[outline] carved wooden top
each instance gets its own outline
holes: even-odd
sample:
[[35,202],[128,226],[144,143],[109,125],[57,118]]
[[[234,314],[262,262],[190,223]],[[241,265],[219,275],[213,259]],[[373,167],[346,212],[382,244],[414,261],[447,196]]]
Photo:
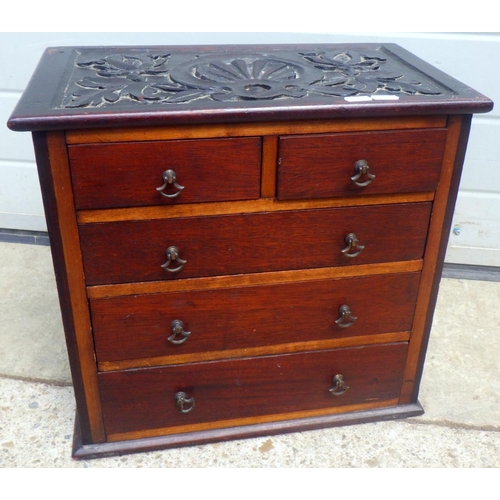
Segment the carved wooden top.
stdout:
[[492,109],[491,101],[393,44],[383,44],[320,45],[292,46],[136,47],[68,47],[47,49],[25,93],[9,122],[11,128],[17,130],[31,130],[63,128],[172,123],[204,123],[212,121],[242,121],[402,114],[484,112]]
[[443,95],[447,90],[409,68],[396,65],[394,59],[380,50],[358,50],[337,48],[333,50],[290,51],[286,53],[277,53],[258,51],[241,54],[237,52],[205,55],[193,54],[180,58],[167,51],[142,51],[130,49],[106,54],[78,49],[69,83],[61,103],[63,108],[113,106],[121,102],[137,106],[154,104],[175,105],[203,100],[225,102],[304,98],[310,95],[318,95],[332,98],[356,96],[396,96],[401,93],[411,95]]

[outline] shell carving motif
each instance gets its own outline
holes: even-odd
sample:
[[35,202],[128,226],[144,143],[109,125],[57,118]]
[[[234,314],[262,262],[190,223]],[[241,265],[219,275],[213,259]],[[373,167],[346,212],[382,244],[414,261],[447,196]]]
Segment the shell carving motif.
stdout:
[[262,57],[239,58],[224,60],[219,60],[212,58],[174,67],[171,72],[171,78],[180,85],[186,85],[194,87],[204,87],[212,99],[219,101],[275,99],[282,97],[302,97],[308,93],[301,79],[305,71],[298,65],[284,60],[273,58],[266,58]]

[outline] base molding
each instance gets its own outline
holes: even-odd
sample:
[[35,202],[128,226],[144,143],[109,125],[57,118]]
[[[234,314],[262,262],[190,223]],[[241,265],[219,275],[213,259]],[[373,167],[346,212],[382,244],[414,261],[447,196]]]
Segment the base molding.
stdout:
[[100,458],[179,447],[199,445],[215,442],[288,433],[380,421],[387,421],[423,415],[424,411],[419,402],[409,404],[347,413],[259,424],[195,432],[125,441],[96,444],[83,444],[81,438],[79,429],[78,416],[76,417],[72,456],[75,460]]
[[48,234],[49,233],[40,231],[32,231],[0,228],[0,242],[12,243],[29,244],[46,246],[50,246]]
[[484,266],[461,264],[445,263],[443,270],[442,277],[445,278],[470,280],[483,281],[489,281],[496,282],[500,281],[500,267]]

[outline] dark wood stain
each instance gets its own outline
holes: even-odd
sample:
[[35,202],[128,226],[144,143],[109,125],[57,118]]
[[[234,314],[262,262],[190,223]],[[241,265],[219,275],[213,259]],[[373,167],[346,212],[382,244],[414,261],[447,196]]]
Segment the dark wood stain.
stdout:
[[[133,221],[80,225],[80,231],[86,280],[88,285],[186,278],[295,269],[304,269],[420,259],[423,254],[431,203],[411,204],[279,212],[245,215],[232,215],[144,221]],[[179,249],[180,257],[187,262],[179,273],[169,273],[160,266],[167,261],[165,250],[173,244]],[[346,247],[345,238],[353,231],[365,248],[359,256],[350,259],[340,252]]]
[[[417,398],[472,114],[492,110],[492,101],[394,44],[312,44],[308,45],[176,47],[49,47],[7,125],[13,130],[32,130],[77,405],[74,446],[74,458],[92,457],[416,415],[423,413]],[[316,280],[310,270],[330,272],[365,264],[375,264],[377,274]],[[167,169],[174,170],[183,192],[175,198],[163,198],[157,190]],[[141,295],[136,283],[159,284],[174,280],[192,290]],[[358,160],[365,160],[376,179],[362,188],[351,181]],[[182,320],[191,337],[179,346],[168,342],[172,320]],[[167,248],[175,245],[184,264],[175,274],[163,269]],[[264,281],[259,273],[299,270],[297,281]],[[364,250],[352,259],[342,253],[348,233],[354,233]],[[358,320],[345,330],[335,323],[344,304]],[[182,391],[196,403],[191,412],[181,414],[174,396]],[[89,300],[87,285],[116,290],[109,297]],[[334,376],[341,375],[349,390],[333,396]],[[99,215],[77,225],[79,210]],[[69,130],[80,131],[79,141],[70,145]],[[209,277],[220,286],[210,288],[200,277]],[[231,350],[231,357],[210,355]],[[422,263],[417,272],[408,262]]]
[[[411,131],[400,131],[280,137],[279,146],[278,189],[277,199],[293,199],[350,196],[364,194],[381,194],[426,191],[433,191],[438,183],[446,138],[446,130],[413,130]],[[370,168],[370,172],[376,176],[368,186],[358,187],[351,179],[354,174],[354,163],[359,160],[366,160]],[[365,181],[367,177],[361,177],[360,182]]]
[[[75,204],[78,209],[178,204],[200,202],[258,199],[260,195],[261,138],[233,138],[229,139],[216,139],[109,144],[96,144],[72,146],[68,147],[75,195]],[[167,198],[156,190],[163,185],[163,172],[169,169],[175,170],[178,184],[185,187],[176,198]],[[174,195],[179,190],[170,184],[164,191],[166,195]]]
[[[168,124],[227,123],[285,120],[327,119],[355,117],[460,113],[466,114],[491,111],[492,101],[395,44],[306,44],[302,45],[265,45],[158,47],[53,47],[46,50],[23,96],[7,124],[12,130],[53,130],[101,127],[155,126]],[[168,55],[185,69],[200,56],[224,64],[253,57],[257,77],[236,76],[215,82],[206,81],[186,82],[186,87],[176,86],[168,69],[152,87],[147,77],[149,69],[156,71],[153,61]],[[257,58],[263,60],[296,61],[284,69],[288,71],[283,77],[259,79]],[[400,97],[396,100],[362,101],[349,102],[344,98],[352,96],[368,96],[379,91]],[[190,71],[181,71],[181,78],[189,80]],[[166,100],[157,99],[163,93],[174,95]],[[305,71],[311,80],[299,80]],[[83,93],[94,94],[89,100]],[[372,63],[379,58],[379,67]],[[115,80],[103,78],[103,73]],[[390,68],[384,76],[384,67]],[[108,67],[101,66],[107,60]],[[418,92],[419,84],[424,92]]]
[[[110,434],[254,416],[295,411],[299,405],[302,410],[312,410],[335,406],[387,400],[397,397],[400,390],[407,343],[387,345],[255,358],[147,369],[102,373],[99,377],[105,424]],[[180,414],[173,395],[181,390],[195,399],[195,408],[188,414]],[[337,374],[342,374],[349,390],[340,396],[333,396],[329,390],[334,386],[332,379]]]
[[[414,305],[420,277],[419,272],[392,275],[234,288],[215,290],[132,296],[90,301],[98,361],[109,361],[219,350],[237,349],[259,346],[411,330]],[[183,320],[186,331],[191,331],[188,340],[179,345],[172,344],[166,339],[172,334],[171,322],[176,319]],[[334,322],[340,317],[339,308],[346,303],[357,319],[350,327],[342,328]]]

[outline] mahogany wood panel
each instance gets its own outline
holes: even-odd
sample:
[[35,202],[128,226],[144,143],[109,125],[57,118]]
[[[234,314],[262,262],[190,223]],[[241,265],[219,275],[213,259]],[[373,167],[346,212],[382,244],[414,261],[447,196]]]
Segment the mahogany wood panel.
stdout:
[[[298,46],[126,47],[49,47],[7,125],[13,130],[32,130],[54,260],[77,405],[74,456],[95,456],[421,414],[417,396],[472,113],[490,111],[492,101],[393,44],[323,44]],[[168,169],[175,171],[182,193],[167,199],[157,192]],[[365,159],[375,177],[366,187],[353,185],[354,163]],[[179,346],[167,342],[173,319],[183,320],[189,339]],[[365,249],[352,259],[342,253],[348,233],[354,233]],[[346,330],[335,324],[341,305],[348,305],[357,320]],[[182,390],[197,403],[191,412],[180,414],[174,395]],[[337,397],[330,392],[336,374],[342,374],[349,389]],[[186,261],[174,274],[165,269],[167,247],[180,249],[170,269]]]
[[[417,130],[318,135],[280,137],[279,146],[278,175],[278,199],[287,199],[314,198],[341,196],[358,196],[362,194],[382,194],[427,191],[432,191],[437,187],[446,139],[446,129],[435,130]],[[350,178],[355,175],[354,164],[359,160],[366,160],[370,168],[370,173],[376,176],[368,186],[358,187]],[[358,182],[365,182],[368,178],[364,176]]]
[[[423,253],[431,207],[430,203],[391,205],[266,213],[247,215],[235,215],[147,221],[133,221],[99,224],[80,225],[80,233],[85,274],[88,285],[148,281],[296,269],[315,268],[420,259]],[[188,261],[179,272],[173,274],[160,267],[167,262],[166,249],[171,246],[178,247],[180,258]],[[341,251],[346,246],[345,237],[353,231],[366,248],[355,258],[346,257]],[[175,261],[171,267],[177,267],[179,262]]]
[[92,334],[90,313],[87,300],[77,223],[75,215],[64,133],[56,131],[48,133],[38,132],[33,134],[40,182],[42,189],[45,213],[51,244],[51,248],[68,353],[77,408],[81,437],[84,443],[104,442],[106,438],[104,431],[97,382],[97,371]]
[[261,197],[264,199],[273,199],[274,201],[276,190],[276,168],[278,148],[278,136],[263,136],[262,153],[262,182]]
[[410,332],[383,333],[375,335],[366,335],[332,338],[328,340],[316,340],[263,346],[237,349],[197,352],[188,354],[170,355],[114,361],[104,361],[98,363],[98,370],[104,372],[142,368],[148,368],[154,366],[163,366],[241,358],[276,355],[315,351],[330,349],[338,349],[348,347],[363,346],[401,342],[408,342],[410,338]]
[[470,130],[471,116],[451,116],[449,120],[449,137],[442,169],[441,177],[433,206],[433,213],[430,221],[429,234],[422,274],[422,278],[415,311],[414,333],[411,339],[400,401],[402,403],[413,402],[417,400],[418,392],[434,313],[442,270],[460,182],[460,177],[465,156],[467,142]]
[[91,286],[87,288],[87,294],[90,299],[98,299],[132,295],[201,290],[218,289],[233,287],[249,286],[314,280],[343,278],[395,273],[418,272],[422,270],[423,260],[408,261],[325,268],[257,273],[241,275],[218,276],[197,278],[198,279],[159,281]]
[[[68,146],[74,189],[76,207],[80,209],[190,203],[196,202],[256,199],[260,196],[261,138],[220,139],[142,142],[138,143],[95,144]],[[169,169],[175,170],[178,184],[185,187],[176,198],[167,198],[155,189],[163,185],[163,172]],[[165,194],[173,195],[179,191],[171,184],[164,189]]]
[[[318,281],[178,293],[131,296],[91,301],[94,336],[98,362],[170,355],[174,356],[209,351],[223,351],[296,342],[331,339],[389,332],[411,331],[414,307],[420,276],[419,272],[393,275]],[[185,331],[192,332],[183,344],[173,344],[166,339],[172,335],[171,323],[175,320],[183,321]],[[340,327],[335,321],[340,317],[339,308],[344,304],[349,306],[352,313],[357,319],[349,327]],[[185,338],[178,334],[175,341]]]
[[77,214],[79,224],[137,220],[160,219],[167,219],[183,217],[238,214],[276,211],[350,207],[355,206],[414,203],[430,201],[434,199],[434,192],[425,192],[423,193],[412,193],[381,195],[370,195],[351,197],[303,200],[293,200],[279,201],[274,198],[227,202],[218,202],[194,204],[187,204],[164,206],[153,206],[107,209],[80,210]]
[[320,120],[307,120],[277,121],[250,123],[226,123],[178,125],[166,125],[147,127],[121,127],[66,130],[67,144],[76,144],[162,140],[185,139],[200,139],[225,137],[270,136],[289,134],[312,134],[336,132],[344,132],[411,129],[424,128],[441,128],[446,126],[447,120],[447,115],[414,116],[362,118],[354,119],[348,118]]
[[[108,434],[114,434],[170,426],[178,426],[229,419],[278,414],[300,410],[305,411],[347,405],[390,400],[399,394],[407,348],[405,343],[324,351],[312,353],[306,353],[164,367],[116,372],[100,373],[99,377],[105,425]],[[195,408],[189,413],[180,413],[173,396],[181,390],[190,398],[194,397]],[[341,373],[349,388],[343,395],[333,396],[329,389],[334,388],[333,377]]]

